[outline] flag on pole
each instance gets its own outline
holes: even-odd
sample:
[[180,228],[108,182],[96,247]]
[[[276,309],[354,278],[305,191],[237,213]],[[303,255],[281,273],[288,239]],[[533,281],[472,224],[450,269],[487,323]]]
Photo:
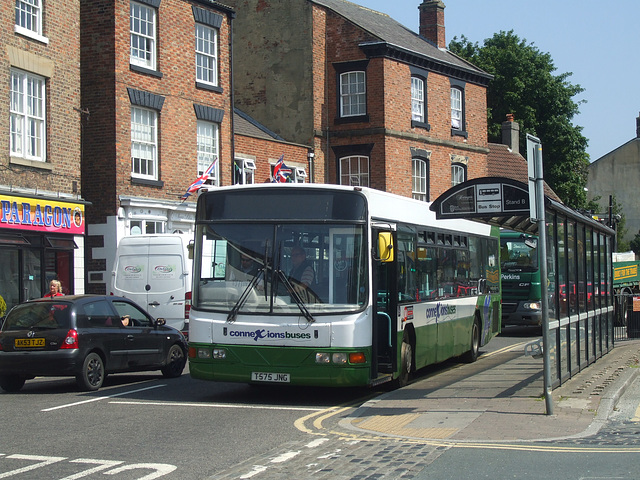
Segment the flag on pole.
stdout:
[[189,196],[201,188],[214,171],[215,166],[217,159],[212,162],[212,163],[188,188],[184,195],[181,197],[182,201],[186,200]]
[[285,183],[288,179],[292,172],[291,168],[287,167],[284,163],[283,159],[284,155],[281,156],[276,164],[275,164],[273,172],[273,178],[272,183]]

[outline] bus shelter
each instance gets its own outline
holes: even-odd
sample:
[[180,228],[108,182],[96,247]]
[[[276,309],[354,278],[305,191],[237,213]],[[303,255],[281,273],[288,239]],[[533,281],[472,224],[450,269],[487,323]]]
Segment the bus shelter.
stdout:
[[[551,386],[555,388],[614,348],[614,299],[612,259],[615,231],[589,217],[545,196],[544,200],[546,233],[546,248],[548,315],[548,351],[551,368]],[[432,203],[431,208],[439,219],[465,218],[525,233],[538,234],[538,223],[531,219],[530,200],[528,185],[513,179],[498,177],[485,177],[471,180],[457,185],[446,191]]]

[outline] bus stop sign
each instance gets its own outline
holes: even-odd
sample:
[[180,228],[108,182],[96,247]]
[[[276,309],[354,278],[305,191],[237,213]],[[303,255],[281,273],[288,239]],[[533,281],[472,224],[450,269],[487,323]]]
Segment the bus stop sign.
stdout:
[[436,212],[437,219],[514,216],[530,215],[530,199],[527,185],[512,179],[501,177],[485,177],[468,181],[453,187],[441,195],[431,205],[430,209]]

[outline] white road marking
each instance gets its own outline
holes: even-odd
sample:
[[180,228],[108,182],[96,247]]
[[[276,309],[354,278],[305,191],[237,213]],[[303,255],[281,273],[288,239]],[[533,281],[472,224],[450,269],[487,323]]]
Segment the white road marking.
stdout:
[[[273,464],[276,463],[283,463],[290,460],[294,458],[302,452],[300,451],[288,451],[270,460],[269,463]],[[248,479],[254,476],[267,470],[270,467],[267,465],[253,465],[253,469],[245,474],[244,474],[238,478],[243,479]],[[310,448],[315,448],[330,440],[325,438],[320,439],[316,439],[312,441],[305,445],[305,447]]]
[[252,471],[239,477],[241,479],[248,479],[256,475],[265,471],[268,467],[264,466],[260,466],[254,465]]
[[46,412],[64,408],[71,407],[94,402],[116,397],[120,396],[127,395],[139,392],[149,390],[166,386],[166,384],[160,384],[162,385],[157,385],[139,389],[127,391],[111,395],[99,397],[95,397],[87,400],[76,402],[69,404],[62,405],[40,410]]
[[124,461],[80,458],[69,460],[65,457],[61,457],[15,454],[8,455],[0,453],[4,460],[11,459],[36,462],[34,464],[1,473],[0,478],[5,478],[31,471],[38,468],[42,468],[52,464],[62,462],[66,460],[70,463],[75,464],[83,464],[96,465],[82,471],[74,473],[58,480],[76,480],[91,475],[100,471],[105,475],[116,475],[125,471],[140,470],[151,470],[151,473],[141,472],[145,475],[136,479],[139,480],[152,480],[166,475],[176,470],[177,466],[169,464],[157,463],[145,463],[127,464],[123,465]]
[[300,451],[290,451],[282,454],[274,458],[269,462],[272,463],[282,463],[292,459],[293,458],[300,454]]
[[222,404],[200,403],[168,402],[156,402],[134,401],[126,401],[112,401],[108,403],[117,404],[141,405],[164,406],[172,406],[195,407],[220,408],[258,409],[271,410],[300,411],[321,411],[325,408],[289,407],[281,406],[238,404]]

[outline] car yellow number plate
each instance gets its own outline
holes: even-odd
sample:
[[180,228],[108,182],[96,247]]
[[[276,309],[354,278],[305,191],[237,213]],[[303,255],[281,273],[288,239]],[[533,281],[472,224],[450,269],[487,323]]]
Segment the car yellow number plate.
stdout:
[[15,348],[36,347],[45,347],[45,338],[32,338],[24,339],[16,338],[14,342]]

